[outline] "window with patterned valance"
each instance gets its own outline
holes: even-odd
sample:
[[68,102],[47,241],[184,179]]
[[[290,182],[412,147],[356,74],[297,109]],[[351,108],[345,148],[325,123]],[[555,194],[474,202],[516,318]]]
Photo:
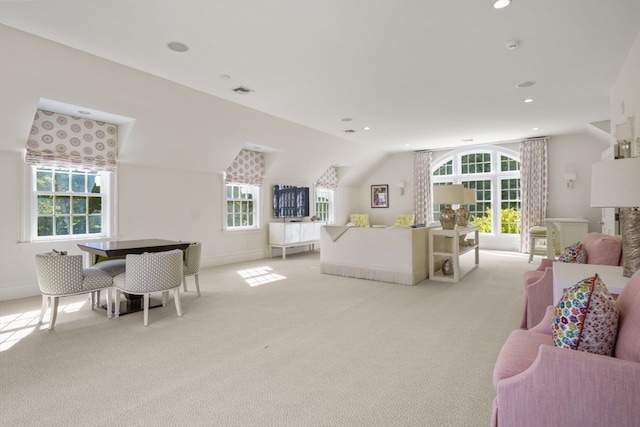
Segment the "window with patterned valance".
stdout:
[[118,139],[118,125],[37,109],[26,146],[26,163],[30,165],[92,170],[97,171],[114,171],[117,167]]
[[242,149],[229,167],[225,170],[225,184],[243,184],[257,186],[261,186],[263,182],[265,170],[265,153]]
[[329,189],[334,190],[337,188],[338,184],[337,168],[335,166],[331,166],[316,180],[315,184],[316,188]]

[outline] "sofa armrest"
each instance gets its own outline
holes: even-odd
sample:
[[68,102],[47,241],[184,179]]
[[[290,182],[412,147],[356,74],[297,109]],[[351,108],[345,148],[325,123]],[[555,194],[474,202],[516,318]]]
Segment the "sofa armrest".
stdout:
[[522,323],[521,327],[530,328],[538,324],[543,318],[548,306],[553,304],[553,267],[547,267],[542,275],[537,281],[530,284],[525,287],[525,304]]
[[555,310],[555,306],[549,305],[551,306],[547,306],[546,311],[542,320],[537,324],[528,330],[533,332],[546,334],[548,335],[552,335],[552,319],[554,315]]
[[554,259],[546,258],[542,258],[540,263],[536,270],[540,271],[544,271],[546,268],[551,267],[556,260]]
[[549,345],[540,345],[536,359],[531,366],[520,374],[501,380],[496,387],[496,414],[498,426],[511,426],[532,427],[556,425],[560,419],[565,426],[592,426],[601,425],[634,426],[640,418],[640,407],[637,400],[640,395],[640,363],[574,350],[559,348]]

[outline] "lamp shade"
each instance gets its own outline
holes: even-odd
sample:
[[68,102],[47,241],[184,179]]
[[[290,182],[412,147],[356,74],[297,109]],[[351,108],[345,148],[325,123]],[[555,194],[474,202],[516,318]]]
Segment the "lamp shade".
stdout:
[[455,184],[453,185],[440,185],[434,186],[433,196],[434,200],[434,203],[441,204],[465,204],[464,186],[460,184]]
[[472,188],[465,188],[464,191],[464,204],[468,204],[467,205],[476,203],[476,190]]
[[600,162],[592,165],[591,196],[591,207],[612,207],[616,208],[633,207],[640,207],[640,157]]

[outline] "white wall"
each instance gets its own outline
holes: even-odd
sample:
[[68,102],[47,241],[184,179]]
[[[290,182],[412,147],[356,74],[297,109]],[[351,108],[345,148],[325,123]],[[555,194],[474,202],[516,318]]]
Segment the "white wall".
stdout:
[[640,33],[638,33],[621,71],[613,87],[611,95],[611,133],[615,134],[616,125],[623,123],[631,118],[633,124],[635,144],[632,144],[632,157],[640,156],[640,47]]

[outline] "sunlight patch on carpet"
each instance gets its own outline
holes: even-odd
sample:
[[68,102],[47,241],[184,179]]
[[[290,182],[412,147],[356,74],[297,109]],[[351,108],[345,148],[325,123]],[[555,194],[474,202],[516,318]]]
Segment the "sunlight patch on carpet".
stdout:
[[245,281],[248,284],[253,287],[258,286],[272,282],[280,280],[286,279],[286,277],[275,273],[272,273],[273,269],[267,266],[253,268],[251,269],[241,270],[237,272]]

